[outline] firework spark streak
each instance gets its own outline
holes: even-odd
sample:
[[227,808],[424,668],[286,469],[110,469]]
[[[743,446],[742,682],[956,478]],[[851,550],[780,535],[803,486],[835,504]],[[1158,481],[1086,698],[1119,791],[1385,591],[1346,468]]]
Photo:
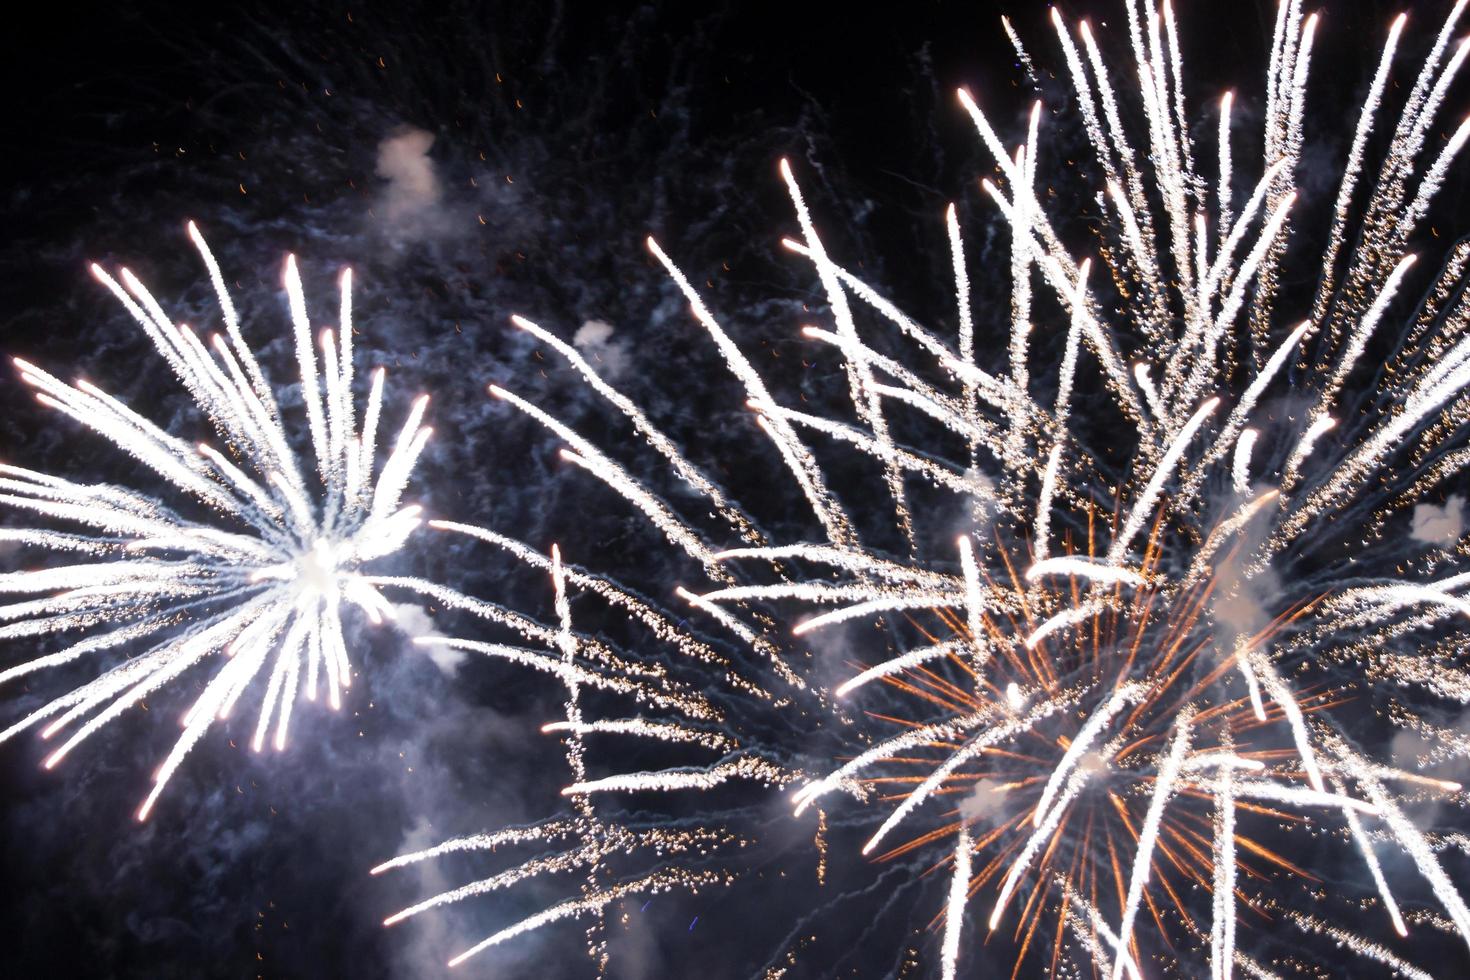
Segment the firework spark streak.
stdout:
[[[707,722],[715,719],[707,705],[695,695],[677,692],[670,678],[657,671],[630,665],[597,641],[574,630],[568,587],[574,583],[627,611],[688,655],[705,662],[715,655],[614,583],[565,566],[555,545],[548,559],[519,543],[474,526],[434,522],[439,528],[469,535],[504,548],[530,566],[551,571],[557,625],[550,629],[439,588],[433,594],[447,605],[463,607],[556,651],[561,671],[555,672],[565,689],[564,720],[544,725],[544,733],[561,733],[571,782],[562,792],[573,802],[570,818],[554,818],[529,827],[457,840],[393,859],[373,869],[373,875],[459,850],[494,850],[509,845],[547,846],[571,839],[571,848],[539,856],[480,880],[431,897],[385,919],[387,926],[429,909],[509,887],[540,876],[577,871],[584,875],[579,897],[567,899],[495,933],[449,960],[450,967],[526,932],[563,919],[591,917],[587,938],[588,953],[604,972],[609,961],[604,921],[608,907],[633,896],[662,894],[676,888],[695,893],[707,886],[729,883],[727,872],[684,867],[666,860],[672,857],[698,857],[738,842],[730,833],[716,827],[629,826],[600,811],[592,796],[620,792],[707,789],[734,777],[781,783],[786,775],[777,767],[754,757],[733,758],[704,770],[664,770],[588,780],[586,741],[600,735],[619,735],[672,744],[691,743],[726,752],[735,748],[726,737],[708,730],[642,718],[584,720],[582,693],[603,687],[679,710],[685,717]],[[656,866],[614,881],[612,868],[651,853]],[[462,648],[509,657],[520,648],[494,648],[479,644]],[[618,684],[603,684],[606,672],[637,675]],[[525,649],[520,656],[543,658],[542,654]]]
[[[1280,908],[1309,876],[1274,848],[1295,825],[1330,822],[1373,886],[1348,915],[1375,906],[1397,937],[1408,929],[1392,889],[1428,890],[1467,944],[1470,922],[1436,840],[1405,815],[1410,802],[1461,803],[1458,784],[1408,773],[1362,749],[1348,732],[1384,720],[1438,741],[1437,762],[1470,756],[1465,740],[1435,721],[1441,706],[1470,702],[1470,681],[1454,642],[1469,615],[1466,538],[1424,542],[1408,534],[1405,512],[1440,493],[1470,459],[1470,302],[1462,288],[1470,244],[1457,244],[1403,331],[1389,329],[1424,264],[1408,251],[1470,130],[1460,124],[1435,147],[1438,112],[1470,46],[1447,50],[1466,0],[1453,6],[1392,123],[1381,119],[1406,21],[1391,24],[1341,175],[1314,297],[1297,307],[1283,277],[1312,204],[1292,184],[1303,154],[1306,89],[1318,24],[1292,0],[1280,4],[1265,83],[1259,175],[1241,195],[1236,182],[1252,168],[1232,127],[1244,96],[1227,92],[1207,127],[1189,125],[1174,12],[1126,2],[1128,63],[1110,71],[1090,26],[1050,15],[1098,175],[1091,256],[1068,250],[1074,229],[1046,209],[1036,186],[1045,113],[1032,109],[1020,148],[1009,149],[973,94],[958,97],[1001,175],[982,184],[1010,227],[1012,305],[999,363],[981,363],[963,238],[953,206],[945,216],[958,322],[956,345],[900,310],[836,259],[788,162],[780,166],[803,236],[783,244],[812,264],[836,328],[802,331],[840,357],[849,418],[786,408],[666,251],[648,242],[726,361],[821,538],[778,545],[638,408],[552,332],[518,316],[514,324],[551,347],[710,506],[688,516],[571,428],[502,386],[491,392],[572,446],[565,454],[647,516],[662,537],[709,572],[714,587],[677,593],[775,670],[755,692],[772,711],[794,703],[833,716],[861,698],[876,705],[826,763],[797,748],[761,756],[762,739],[703,698],[662,691],[682,720],[592,719],[577,706],[576,685],[594,679],[653,702],[648,677],[556,628],[526,626],[522,633],[563,654],[559,674],[572,692],[564,722],[575,806],[590,813],[592,793],[702,790],[736,778],[794,787],[792,809],[889,806],[861,851],[883,861],[952,841],[940,958],[945,977],[959,969],[965,902],[985,892],[990,930],[1010,929],[1017,962],[1135,977],[1147,959],[1168,959],[1186,974],[1272,976],[1242,913]],[[695,741],[728,754],[708,767],[583,777],[579,740],[596,732]],[[836,685],[797,669],[792,639],[862,620],[882,623],[890,652]],[[889,509],[877,522],[840,500],[805,439],[811,435],[869,458]],[[694,665],[729,665],[622,585],[577,572],[586,586],[674,642]],[[1347,923],[1291,913],[1302,929],[1414,976],[1407,952],[1358,935]],[[930,554],[934,534],[916,498],[950,492],[969,521],[956,546]],[[600,912],[617,897],[589,880],[584,896],[492,937],[491,943],[565,916]],[[560,597],[568,580],[558,561],[480,529],[454,526],[552,571]],[[1216,139],[1214,175],[1202,172],[1194,131]],[[1390,132],[1376,174],[1367,158],[1370,133]],[[903,827],[913,836],[881,853],[877,845]],[[1408,858],[1391,869],[1378,856],[1389,845]],[[409,910],[476,893],[474,885]],[[891,352],[903,340],[918,352],[908,360]]]
[[63,648],[0,672],[4,682],[96,655],[132,648],[139,652],[67,694],[57,697],[0,733],[2,741],[46,721],[42,737],[68,736],[44,761],[51,768],[87,738],[201,662],[218,667],[182,720],[183,731],[157,772],[137,817],[144,820],[183,759],[216,719],[226,718],[255,680],[267,676],[252,747],[285,748],[293,706],[300,696],[315,701],[323,690],[335,710],[353,673],[341,620],[348,606],[359,608],[374,623],[394,615],[393,607],[360,571],[366,563],[398,551],[421,521],[419,506],[401,506],[401,498],[432,429],[421,426],[428,396],[419,397],[374,479],[385,372],[375,371],[361,423],[355,406],[350,269],[341,274],[339,331],[322,330],[315,346],[295,258],[287,257],[284,275],[315,468],[307,471],[292,448],[280,405],[245,340],[219,266],[193,223],[188,228],[216,291],[225,329],[206,344],[188,326],[174,323],[146,287],[126,268],[115,277],[94,264],[92,271],[143,329],[226,447],[188,443],[162,430],[88,381],[68,384],[25,360],[14,362],[39,401],[100,435],[158,476],[184,499],[176,507],[144,492],[106,484],[87,484],[10,465],[0,466],[0,502],[19,515],[80,530],[19,526],[0,527],[0,538],[74,561],[0,575],[0,592],[24,598],[0,609],[0,639],[63,637]]

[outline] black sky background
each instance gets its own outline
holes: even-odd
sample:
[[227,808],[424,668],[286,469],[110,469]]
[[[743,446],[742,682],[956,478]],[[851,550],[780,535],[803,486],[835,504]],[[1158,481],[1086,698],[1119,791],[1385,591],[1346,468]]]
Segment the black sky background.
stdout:
[[[796,328],[823,315],[815,278],[778,246],[796,227],[774,166],[791,156],[823,232],[909,310],[942,317],[949,307],[942,210],[959,204],[977,269],[1006,241],[977,181],[992,170],[952,92],[967,84],[1014,144],[1033,96],[998,23],[1007,11],[1040,67],[1062,66],[1042,5],[918,1],[867,8],[792,4],[302,4],[35,6],[4,37],[0,204],[0,351],[94,380],[158,422],[197,427],[160,360],[86,272],[89,260],[131,266],[182,319],[207,324],[214,304],[182,229],[196,218],[237,289],[247,333],[275,378],[290,377],[278,271],[285,251],[301,256],[310,301],[325,311],[341,264],[356,270],[360,363],[390,366],[389,426],[419,390],[432,391],[435,440],[414,487],[431,514],[492,526],[543,548],[559,541],[571,560],[648,582],[691,574],[660,555],[640,521],[556,458],[554,440],[485,399],[486,383],[507,384],[591,435],[618,437],[585,392],[545,369],[506,317],[519,311],[566,336],[589,319],[611,323],[622,387],[780,532],[785,511],[748,461],[755,445],[733,389],[689,380],[724,375],[641,241],[651,232],[690,273],[737,339],[791,392],[824,392],[832,372],[804,360]],[[49,773],[34,738],[0,746],[1,977],[433,977],[448,956],[538,905],[535,889],[487,899],[385,931],[380,919],[438,888],[474,877],[469,861],[372,879],[366,869],[406,848],[537,818],[558,806],[559,749],[535,730],[559,711],[557,690],[511,669],[470,662],[446,671],[391,630],[361,633],[362,678],[341,718],[302,709],[289,754],[259,758],[237,747],[246,719],[213,731],[190,758],[148,825],[132,820],[152,768],[167,750],[184,693],[124,720]],[[808,926],[825,936],[794,976],[930,976],[939,938],[924,928],[946,885],[917,864],[853,865],[824,893],[815,888],[807,827],[787,828],[777,807],[745,816],[771,838],[749,883],[728,890],[657,898],[615,941],[614,976],[757,976]],[[1307,187],[1330,182],[1394,5],[1327,3],[1314,62]],[[1202,120],[1206,100],[1235,85],[1242,129],[1256,111],[1274,11],[1261,3],[1180,5],[1188,91]],[[40,411],[11,376],[0,377],[0,459],[76,476],[133,477],[126,461]],[[435,540],[403,555],[401,568],[547,616],[546,587],[488,552]],[[379,144],[405,127],[429,132],[442,195],[413,227],[384,221],[389,183],[375,173]],[[590,976],[575,924],[536,935],[458,968],[467,976]],[[1,691],[7,721],[87,675],[78,671]],[[979,330],[1007,317],[1004,285],[976,278]],[[1118,43],[1126,29],[1120,8],[1067,3]],[[977,950],[968,967],[979,977],[1011,961]],[[1454,185],[1441,207],[1459,215],[1464,184]]]

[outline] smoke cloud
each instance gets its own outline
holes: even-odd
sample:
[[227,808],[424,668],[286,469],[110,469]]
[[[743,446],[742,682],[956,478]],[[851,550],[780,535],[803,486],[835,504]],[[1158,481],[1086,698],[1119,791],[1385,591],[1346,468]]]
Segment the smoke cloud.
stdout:
[[442,188],[429,152],[436,140],[432,133],[418,128],[403,128],[384,139],[378,146],[376,174],[388,181],[375,209],[390,236],[401,241],[420,240],[437,234],[445,225],[445,217],[441,208]]
[[1449,497],[1442,506],[1426,502],[1416,504],[1412,516],[1411,537],[1427,544],[1447,547],[1456,543],[1465,532],[1464,496],[1456,494]]

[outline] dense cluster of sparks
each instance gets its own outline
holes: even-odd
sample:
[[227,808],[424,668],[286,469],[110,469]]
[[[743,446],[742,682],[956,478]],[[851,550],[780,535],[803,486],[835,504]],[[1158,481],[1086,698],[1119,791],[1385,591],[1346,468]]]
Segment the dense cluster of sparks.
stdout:
[[[374,873],[457,851],[532,847],[525,861],[397,912],[387,923],[540,876],[579,873],[579,892],[459,953],[454,962],[557,920],[590,917],[589,953],[606,967],[605,914],[627,897],[729,883],[735,874],[710,859],[748,842],[716,821],[656,821],[595,802],[618,795],[783,787],[792,810],[872,821],[862,853],[878,860],[927,851],[950,878],[936,917],[942,975],[955,977],[977,923],[1053,975],[1143,976],[1151,960],[1187,975],[1276,975],[1243,935],[1262,916],[1276,916],[1408,976],[1426,975],[1403,953],[1322,909],[1290,909],[1291,887],[1313,873],[1278,845],[1294,826],[1329,827],[1374,883],[1368,906],[1399,936],[1429,928],[1470,943],[1470,910],[1445,863],[1470,842],[1421,818],[1425,800],[1464,815],[1461,785],[1416,770],[1470,757],[1470,740],[1452,722],[1470,699],[1463,633],[1470,606],[1464,523],[1436,542],[1408,534],[1409,511],[1439,499],[1470,461],[1469,242],[1455,245],[1402,331],[1387,330],[1416,264],[1409,249],[1470,129],[1435,136],[1443,102],[1470,49],[1450,40],[1468,0],[1455,3],[1392,120],[1383,108],[1406,18],[1392,22],[1332,202],[1314,295],[1301,302],[1283,284],[1300,211],[1296,188],[1316,18],[1281,0],[1266,74],[1258,178],[1238,188],[1231,94],[1220,100],[1212,167],[1191,134],[1173,9],[1126,0],[1129,64],[1110,70],[1088,24],[1051,18],[1100,183],[1087,245],[1042,204],[1042,105],[1012,151],[967,90],[958,97],[1000,172],[982,185],[1010,228],[1011,318],[1001,357],[987,356],[977,336],[964,243],[955,207],[944,216],[955,287],[953,330],[927,328],[830,255],[788,163],[780,164],[802,234],[784,245],[814,267],[832,322],[802,332],[840,357],[852,414],[846,420],[786,407],[660,245],[647,241],[732,371],[821,537],[774,544],[757,522],[567,342],[519,315],[513,324],[551,349],[642,438],[701,505],[680,510],[590,440],[511,390],[490,390],[565,442],[564,458],[610,486],[710,577],[703,591],[679,590],[692,624],[628,587],[481,527],[435,520],[551,577],[554,624],[418,579],[363,576],[360,565],[398,549],[420,518],[398,501],[426,437],[419,400],[375,484],[371,476],[383,377],[376,374],[361,431],[353,410],[349,278],[343,275],[340,341],[322,333],[320,371],[293,262],[285,270],[316,474],[302,473],[210,253],[193,233],[219,294],[226,329],[211,353],[131,276],[98,275],[137,319],[230,447],[190,449],[84,381],[72,386],[20,363],[41,400],[112,440],[217,519],[203,524],[133,491],[2,467],[5,504],[85,531],[3,529],[5,541],[104,559],[0,576],[9,593],[44,596],[4,608],[3,637],[90,634],[0,675],[1,681],[92,654],[166,638],[1,733],[0,740],[47,719],[46,736],[82,722],[47,763],[210,654],[228,655],[193,707],[140,815],[199,736],[267,669],[256,743],[284,740],[292,701],[324,677],[334,707],[351,673],[339,615],[344,601],[376,618],[391,612],[378,587],[403,588],[525,644],[435,636],[420,639],[544,672],[566,689],[565,716],[542,729],[564,740],[570,812],[538,824],[465,838],[388,861]],[[831,489],[808,439],[832,440],[872,465],[898,546],[868,544],[873,519]],[[798,639],[868,623],[892,653],[829,686]],[[743,699],[764,712],[827,716],[845,742],[832,760],[779,744],[727,703]],[[681,766],[591,774],[588,748],[631,738],[713,755]],[[572,593],[594,597],[673,655],[631,653],[572,623]],[[1434,746],[1414,769],[1383,750],[1393,732],[1409,732]],[[954,507],[913,504],[940,494]]]
[[361,424],[355,408],[350,269],[342,273],[339,331],[322,330],[317,355],[295,258],[287,257],[284,278],[316,471],[307,470],[290,443],[280,404],[239,329],[237,314],[218,265],[194,224],[188,226],[217,294],[225,328],[205,345],[187,325],[174,323],[144,285],[125,268],[116,278],[94,264],[93,273],[138,322],[225,446],[192,445],[163,430],[86,380],[71,385],[20,359],[15,363],[40,402],[99,434],[155,474],[183,499],[176,505],[124,486],[82,483],[10,465],[0,467],[4,505],[46,525],[0,528],[0,539],[53,556],[45,567],[0,575],[0,591],[25,598],[0,609],[0,638],[63,638],[62,648],[4,670],[0,682],[121,651],[132,655],[27,715],[0,733],[2,741],[45,721],[42,737],[67,736],[44,762],[51,768],[84,740],[200,663],[219,665],[182,719],[183,731],[158,770],[137,817],[144,820],[179,764],[215,720],[225,718],[261,673],[268,675],[252,746],[284,748],[297,697],[316,700],[323,685],[334,710],[353,677],[341,616],[352,605],[377,623],[395,611],[361,569],[365,563],[397,551],[421,520],[417,505],[401,506],[401,498],[431,430],[421,426],[428,397],[417,399],[383,466],[373,478],[386,373],[375,371]]
[[[1280,3],[1266,83],[1259,179],[1236,194],[1230,94],[1220,101],[1214,181],[1206,179],[1186,116],[1177,28],[1170,8],[1126,3],[1132,64],[1110,74],[1089,26],[1051,15],[1102,184],[1089,259],[1068,248],[1037,190],[1043,108],[1035,106],[1023,143],[1011,152],[968,91],[958,95],[1001,174],[983,185],[1011,229],[1012,322],[1001,365],[987,365],[977,343],[964,245],[954,207],[946,218],[956,292],[957,343],[915,321],[828,253],[788,164],[781,165],[802,232],[784,245],[814,265],[834,324],[803,332],[841,355],[853,413],[848,421],[785,407],[657,243],[648,241],[741,384],[759,424],[809,506],[824,540],[776,546],[627,399],[554,334],[519,316],[513,322],[556,351],[634,428],[721,525],[708,532],[578,433],[510,391],[491,389],[567,443],[564,455],[618,492],[711,575],[713,588],[679,594],[771,664],[768,702],[802,690],[836,713],[881,689],[891,695],[850,728],[844,760],[823,770],[753,762],[801,755],[730,734],[727,759],[704,770],[634,772],[584,783],[578,747],[567,750],[576,782],[567,792],[681,790],[719,785],[735,774],[790,785],[795,814],[846,794],[878,814],[863,853],[882,859],[931,847],[951,869],[940,956],[946,978],[959,971],[968,903],[978,903],[985,929],[1013,936],[1018,972],[1029,957],[1052,973],[1141,977],[1150,958],[1188,975],[1276,975],[1241,942],[1246,910],[1269,916],[1310,872],[1273,845],[1293,826],[1333,826],[1374,883],[1377,913],[1402,937],[1411,924],[1396,894],[1426,885],[1440,909],[1412,920],[1470,942],[1470,910],[1443,863],[1457,836],[1421,826],[1419,803],[1465,804],[1460,784],[1415,772],[1352,736],[1385,721],[1435,742],[1434,763],[1462,757],[1468,741],[1442,721],[1470,699],[1462,632],[1467,605],[1463,525],[1439,542],[1410,537],[1406,517],[1464,471],[1470,412],[1470,310],[1462,291],[1470,245],[1458,244],[1398,338],[1381,329],[1415,262],[1407,249],[1468,135],[1468,121],[1432,150],[1433,124],[1470,44],[1449,45],[1465,1],[1453,7],[1393,122],[1381,110],[1406,18],[1393,22],[1356,129],[1330,219],[1315,298],[1295,308],[1280,283],[1292,240],[1309,65],[1317,23],[1295,0]],[[830,487],[803,432],[836,441],[876,461],[906,554],[864,544],[856,516]],[[858,621],[880,625],[899,649],[828,691],[793,665],[789,638]],[[950,552],[929,555],[925,510],[908,502],[919,484],[955,495],[970,521]],[[1290,922],[1409,976],[1423,971],[1350,925],[1287,910]],[[621,720],[616,731],[656,739],[683,737],[680,726]],[[571,693],[565,731],[592,731],[577,711],[573,655],[559,665]],[[1059,363],[1039,364],[1031,349],[1039,333],[1065,337]],[[918,349],[908,360],[859,329],[871,321]],[[1375,174],[1365,162],[1371,136],[1386,133],[1386,150]],[[557,910],[600,913],[603,890]],[[1416,881],[1380,862],[1385,849],[1407,858]],[[933,431],[922,443],[895,438],[919,419]],[[633,594],[603,580],[596,589],[628,607]],[[430,902],[500,886],[503,875]],[[698,657],[698,640],[665,636]],[[566,624],[549,645],[567,655]]]

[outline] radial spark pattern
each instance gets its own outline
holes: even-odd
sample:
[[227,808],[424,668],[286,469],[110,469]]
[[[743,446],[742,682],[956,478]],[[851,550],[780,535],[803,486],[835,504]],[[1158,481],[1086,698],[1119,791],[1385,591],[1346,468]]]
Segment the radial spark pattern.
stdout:
[[162,764],[137,816],[144,820],[179,763],[216,719],[226,718],[258,676],[268,675],[252,745],[284,748],[293,706],[300,696],[315,701],[324,683],[328,702],[336,709],[353,676],[341,617],[353,605],[377,623],[394,609],[359,570],[365,563],[397,551],[420,521],[419,508],[399,502],[431,430],[421,426],[428,396],[419,398],[374,479],[385,372],[375,372],[361,423],[354,407],[350,269],[341,275],[340,333],[323,329],[316,350],[294,257],[287,257],[284,274],[315,468],[306,469],[293,446],[278,400],[245,341],[220,269],[195,226],[188,227],[217,292],[225,330],[204,344],[187,325],[175,324],[141,282],[125,269],[115,278],[95,264],[92,271],[136,320],[219,435],[222,449],[203,442],[194,446],[164,431],[88,381],[65,383],[33,364],[16,360],[22,379],[44,404],[98,434],[160,478],[179,499],[175,504],[127,487],[85,483],[9,465],[0,466],[0,503],[35,525],[0,527],[0,539],[51,555],[44,567],[0,575],[0,591],[22,599],[0,609],[0,639],[61,639],[61,648],[0,672],[2,682],[79,661],[132,653],[86,684],[52,700],[0,733],[1,741],[44,722],[42,737],[66,736],[44,763],[51,768],[84,740],[194,667],[212,664],[215,673],[182,719],[183,731]]
[[[833,322],[804,332],[841,358],[850,417],[785,407],[665,251],[649,242],[730,367],[811,516],[819,540],[778,546],[625,397],[550,332],[520,317],[514,321],[562,355],[707,505],[684,514],[589,440],[509,390],[492,390],[570,445],[565,457],[609,485],[711,574],[712,588],[680,594],[769,666],[760,695],[773,713],[793,707],[844,720],[834,762],[809,757],[829,736],[790,746],[720,714],[723,740],[772,767],[763,783],[799,782],[791,806],[872,822],[863,853],[882,860],[925,850],[951,874],[937,917],[941,971],[953,977],[977,936],[964,930],[968,900],[1022,966],[1068,975],[1141,976],[1153,960],[1189,976],[1268,975],[1294,953],[1259,922],[1288,921],[1307,948],[1315,936],[1414,976],[1410,926],[1470,942],[1470,911],[1454,882],[1466,802],[1460,783],[1418,769],[1464,761],[1470,745],[1452,721],[1470,700],[1463,641],[1470,583],[1463,514],[1432,520],[1470,459],[1470,306],[1464,287],[1470,244],[1456,244],[1405,322],[1412,284],[1426,282],[1409,246],[1423,238],[1436,193],[1470,132],[1470,121],[1436,129],[1470,43],[1449,44],[1466,2],[1457,3],[1407,77],[1396,56],[1406,20],[1392,23],[1330,202],[1297,199],[1316,20],[1295,0],[1280,3],[1261,103],[1260,161],[1241,159],[1229,93],[1200,127],[1191,127],[1174,12],[1126,2],[1128,62],[1111,70],[1089,25],[1051,19],[1092,157],[1085,227],[1048,209],[1038,173],[1069,155],[1046,148],[1040,103],[1012,151],[968,91],[958,99],[996,161],[1000,180],[982,184],[1010,227],[1011,322],[993,358],[979,342],[957,209],[945,218],[956,287],[951,327],[925,328],[832,257],[786,163],[781,165],[802,234],[785,245],[814,266]],[[809,637],[869,623],[890,651],[831,686],[791,648],[790,633]],[[830,487],[808,435],[866,456],[893,518],[887,530]],[[1310,893],[1313,871],[1281,848],[1317,826],[1332,830],[1303,853],[1361,869],[1363,895]],[[626,773],[568,790],[680,790],[722,783],[725,761],[697,774]],[[1430,745],[1417,761],[1397,750],[1403,734]],[[1391,78],[1402,101],[1396,119],[1384,107]],[[1191,133],[1213,135],[1211,165]],[[1301,229],[1315,205],[1326,227]],[[712,699],[746,697],[711,683]],[[568,732],[597,724],[568,715]]]

